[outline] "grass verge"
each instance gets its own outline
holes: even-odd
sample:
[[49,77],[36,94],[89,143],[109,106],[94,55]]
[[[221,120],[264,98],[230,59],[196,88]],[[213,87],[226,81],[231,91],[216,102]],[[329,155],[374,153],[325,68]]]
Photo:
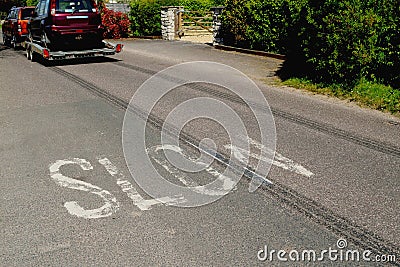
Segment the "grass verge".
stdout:
[[303,89],[320,94],[328,95],[355,102],[361,106],[367,107],[382,111],[389,112],[398,117],[400,117],[400,89],[395,89],[389,86],[363,80],[358,83],[355,87],[350,90],[346,90],[339,85],[328,85],[316,84],[307,79],[299,78],[290,78],[281,82],[281,84],[299,89]]

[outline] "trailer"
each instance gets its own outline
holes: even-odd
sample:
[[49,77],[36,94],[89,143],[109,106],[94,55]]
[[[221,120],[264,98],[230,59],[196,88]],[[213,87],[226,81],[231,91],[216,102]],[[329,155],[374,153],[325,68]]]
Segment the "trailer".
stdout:
[[113,55],[122,51],[123,45],[121,44],[114,44],[104,41],[104,48],[98,48],[85,50],[67,51],[52,51],[49,49],[36,42],[27,40],[22,45],[25,49],[27,58],[32,61],[35,61],[37,56],[40,56],[47,60],[61,60],[79,58],[95,57],[102,56]]

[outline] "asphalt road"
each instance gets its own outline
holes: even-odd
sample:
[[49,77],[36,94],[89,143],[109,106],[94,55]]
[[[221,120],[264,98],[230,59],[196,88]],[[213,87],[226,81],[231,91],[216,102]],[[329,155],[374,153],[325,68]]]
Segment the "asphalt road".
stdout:
[[[371,250],[373,255],[395,255],[400,260],[399,196],[400,186],[400,120],[388,115],[360,108],[353,105],[293,90],[264,85],[264,81],[270,79],[282,62],[278,60],[218,51],[206,45],[177,42],[139,40],[125,42],[125,52],[106,59],[67,62],[51,67],[28,61],[22,52],[0,46],[0,113],[1,135],[0,141],[1,231],[1,266],[35,266],[39,265],[74,266],[96,265],[105,266],[209,266],[252,266],[256,265],[285,266],[353,266],[382,265],[376,262],[332,261],[326,258],[323,262],[282,262],[275,257],[273,261],[260,261],[256,254],[267,245],[269,249],[291,251],[337,249],[338,238],[348,241],[346,249]],[[137,198],[152,200],[132,179],[125,160],[121,141],[124,115],[131,97],[146,80],[159,71],[176,64],[199,60],[223,63],[242,71],[257,83],[270,104],[277,131],[277,157],[267,178],[274,184],[265,184],[254,193],[248,193],[248,177],[243,177],[235,190],[214,203],[194,208],[183,208],[147,201],[138,203]],[[182,102],[199,97],[210,97],[228,105],[243,118],[248,133],[255,141],[251,151],[257,154],[258,135],[257,124],[249,108],[230,92],[222,87],[201,84],[178,87],[156,104],[146,130],[146,146],[149,152],[161,144],[160,128],[170,112]],[[181,147],[186,154],[196,157],[198,151],[184,142],[196,142],[206,137],[214,140],[222,157],[230,155],[226,148],[229,138],[223,128],[207,120],[197,120],[185,126],[181,135]],[[162,157],[152,159],[153,166],[165,177],[176,184],[178,176]],[[215,178],[210,170],[192,174],[180,172],[186,179],[201,184]],[[175,79],[189,77],[192,70],[188,69],[176,74]],[[226,166],[214,161],[213,170],[221,173]],[[260,103],[253,103],[256,110],[267,112]],[[139,123],[142,119],[139,112],[132,117]],[[253,157],[249,168],[257,161]]]

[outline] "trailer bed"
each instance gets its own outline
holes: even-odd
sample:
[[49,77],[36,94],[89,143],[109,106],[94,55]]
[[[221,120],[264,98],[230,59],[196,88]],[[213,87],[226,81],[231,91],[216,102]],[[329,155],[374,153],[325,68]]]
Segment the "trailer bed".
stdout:
[[23,45],[27,52],[28,59],[32,59],[36,54],[41,56],[48,60],[58,60],[78,58],[93,57],[100,56],[113,55],[122,51],[122,44],[117,44],[115,45],[105,41],[103,41],[106,47],[102,48],[98,48],[86,50],[66,51],[51,51],[50,49],[46,48],[35,42],[26,41]]

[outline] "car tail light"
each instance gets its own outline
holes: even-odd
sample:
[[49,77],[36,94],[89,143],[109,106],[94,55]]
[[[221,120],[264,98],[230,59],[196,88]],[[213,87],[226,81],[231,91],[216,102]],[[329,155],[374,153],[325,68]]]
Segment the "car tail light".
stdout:
[[18,24],[17,29],[18,27],[18,32],[21,32],[22,28],[21,25],[21,21],[19,21]]
[[117,44],[116,47],[116,53],[118,53],[122,51],[123,45],[121,44]]
[[50,57],[50,54],[48,49],[44,49],[43,52],[43,57],[47,59]]
[[51,2],[51,15],[53,15],[54,16],[56,12],[56,2],[57,1],[53,0]]

